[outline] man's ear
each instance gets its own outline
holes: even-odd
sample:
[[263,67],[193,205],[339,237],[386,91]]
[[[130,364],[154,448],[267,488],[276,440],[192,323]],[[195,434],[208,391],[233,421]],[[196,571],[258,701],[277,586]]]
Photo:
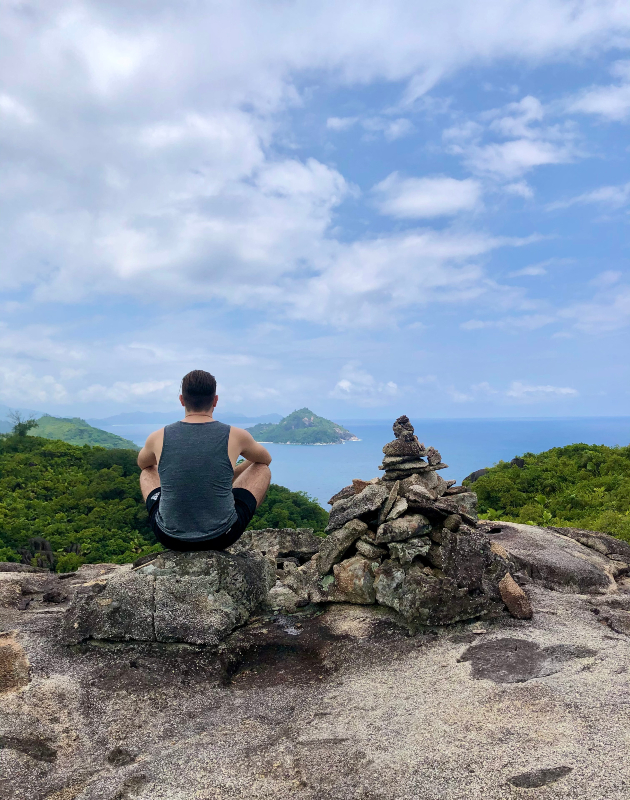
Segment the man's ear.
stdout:
[[181,405],[185,407],[185,404],[184,399],[182,394],[179,395],[179,400],[181,404]]
[[219,398],[218,395],[215,395],[212,408],[216,408],[218,401]]

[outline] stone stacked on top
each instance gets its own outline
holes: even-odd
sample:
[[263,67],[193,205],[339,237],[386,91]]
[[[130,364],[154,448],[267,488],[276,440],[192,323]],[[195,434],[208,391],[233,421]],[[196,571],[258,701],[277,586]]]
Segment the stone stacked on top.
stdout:
[[347,602],[363,604],[380,604],[395,609],[409,626],[445,624],[486,615],[503,608],[501,582],[509,572],[510,566],[504,554],[494,547],[485,533],[476,530],[476,494],[439,477],[438,471],[445,468],[439,452],[420,443],[407,416],[400,416],[393,425],[395,439],[384,446],[383,477],[366,481],[357,479],[330,499],[332,507],[327,532],[318,552],[308,563],[298,566],[289,564],[278,572],[277,594],[287,608],[307,602]]
[[393,426],[393,430],[396,438],[383,447],[384,458],[379,470],[385,470],[383,480],[398,480],[419,472],[437,471],[448,467],[447,464],[442,463],[440,453],[432,447],[427,449],[418,439],[414,432],[414,428],[405,414],[396,420]]

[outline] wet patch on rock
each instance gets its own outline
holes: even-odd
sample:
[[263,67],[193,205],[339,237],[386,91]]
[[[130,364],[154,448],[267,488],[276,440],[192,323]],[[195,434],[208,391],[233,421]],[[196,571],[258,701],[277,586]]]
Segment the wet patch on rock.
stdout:
[[527,640],[514,638],[503,638],[482,642],[467,649],[460,658],[460,662],[470,661],[472,666],[471,677],[476,680],[490,680],[496,683],[516,683],[528,681],[534,678],[547,676],[559,671],[564,663],[577,658],[587,658],[596,655],[596,651],[589,648],[560,645],[544,648],[535,643]]
[[284,642],[275,640],[252,643],[245,648],[231,654],[225,661],[225,683],[241,689],[257,686],[273,686],[290,683],[297,684],[322,679],[329,671],[320,651],[296,640]]
[[332,649],[341,644],[345,637],[336,636],[322,622],[321,616],[310,617],[306,614],[290,616],[277,615],[262,624],[248,626],[235,633],[226,642],[220,657],[223,673],[222,683],[236,688],[271,687],[284,684],[301,685],[322,680],[335,669],[333,662],[329,657]]
[[560,767],[548,768],[519,774],[508,779],[509,783],[518,788],[538,788],[555,782],[572,772],[573,768],[568,766],[558,766]]
[[90,676],[89,685],[91,689],[111,695],[130,692],[139,696],[152,695],[156,690],[219,683],[221,679],[221,667],[216,657],[216,651],[209,648],[180,644],[138,643],[115,643],[92,640],[72,648]]
[[107,758],[108,763],[116,767],[120,767],[125,766],[135,761],[135,757],[133,753],[124,748],[119,746],[114,748],[108,753]]
[[7,736],[0,736],[0,749],[8,749],[20,752],[36,760],[51,763],[57,759],[57,751],[51,747],[44,741],[38,738],[26,738]]

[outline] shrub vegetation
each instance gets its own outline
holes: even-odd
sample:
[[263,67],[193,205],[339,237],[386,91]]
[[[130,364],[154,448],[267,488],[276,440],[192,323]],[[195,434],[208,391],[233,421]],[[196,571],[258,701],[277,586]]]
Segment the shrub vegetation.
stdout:
[[500,461],[470,487],[478,494],[480,516],[487,519],[497,519],[539,525],[562,527],[574,527],[605,532],[630,542],[630,447],[608,447],[601,445],[575,444],[537,454],[527,453],[522,457],[523,466]]
[[[142,555],[162,550],[150,530],[138,483],[137,451],[73,445],[59,440],[50,440],[28,435],[28,431],[17,431],[13,434],[0,437],[0,561],[16,561],[55,569],[60,572],[73,570],[83,563],[128,563]],[[257,512],[250,527],[310,527],[321,532],[327,523],[328,513],[302,492],[291,492],[283,487],[272,485],[266,499]]]

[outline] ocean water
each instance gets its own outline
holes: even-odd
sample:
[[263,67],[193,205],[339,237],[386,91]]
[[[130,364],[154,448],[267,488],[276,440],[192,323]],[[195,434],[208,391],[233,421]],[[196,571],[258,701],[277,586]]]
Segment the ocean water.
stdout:
[[[439,450],[449,467],[440,473],[446,479],[455,479],[459,482],[473,471],[527,452],[540,452],[558,446],[580,443],[628,446],[630,442],[630,417],[579,418],[492,420],[437,419],[422,421],[413,420],[420,441]],[[310,446],[269,444],[268,448],[273,458],[272,468],[273,482],[295,490],[305,491],[327,508],[328,499],[355,478],[370,479],[380,474],[377,467],[381,462],[383,445],[393,438],[391,423],[380,420],[337,420],[361,439],[357,442],[348,442],[342,445]],[[116,425],[105,429],[142,445],[156,425]]]

